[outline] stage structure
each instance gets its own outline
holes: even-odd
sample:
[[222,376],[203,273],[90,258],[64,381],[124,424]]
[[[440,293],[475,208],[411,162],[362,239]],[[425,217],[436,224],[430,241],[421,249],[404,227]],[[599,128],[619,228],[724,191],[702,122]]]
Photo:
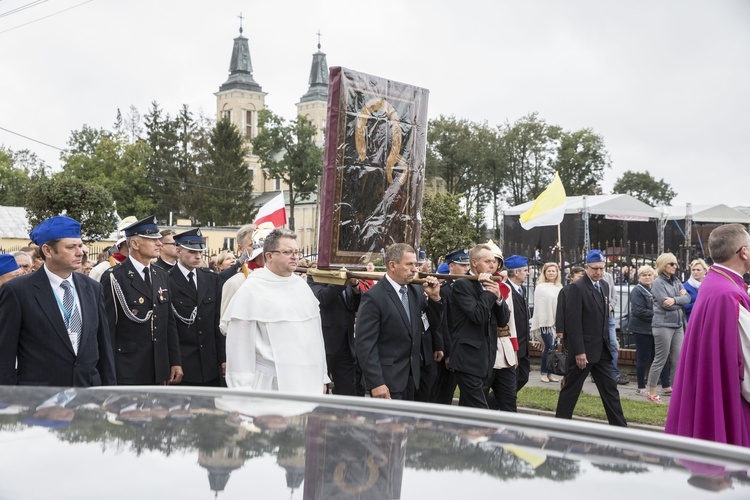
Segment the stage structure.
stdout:
[[388,245],[399,241],[415,246],[419,244],[426,150],[428,90],[339,67],[331,67],[329,81],[328,113],[326,125],[324,170],[322,180],[318,267],[323,268],[344,266],[357,267],[377,258]]

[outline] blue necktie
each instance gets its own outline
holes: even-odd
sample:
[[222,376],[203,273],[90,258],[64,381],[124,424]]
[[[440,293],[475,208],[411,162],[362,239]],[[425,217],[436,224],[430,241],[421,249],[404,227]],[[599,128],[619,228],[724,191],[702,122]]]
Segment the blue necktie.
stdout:
[[66,314],[66,326],[69,332],[75,334],[75,341],[71,340],[75,352],[77,353],[80,341],[82,322],[79,310],[75,303],[74,299],[72,286],[67,280],[63,280],[60,286],[64,289],[63,304]]
[[405,309],[407,316],[409,318],[409,322],[411,320],[410,316],[410,312],[408,296],[408,290],[406,286],[402,286],[399,291],[399,292],[401,296],[401,301]]

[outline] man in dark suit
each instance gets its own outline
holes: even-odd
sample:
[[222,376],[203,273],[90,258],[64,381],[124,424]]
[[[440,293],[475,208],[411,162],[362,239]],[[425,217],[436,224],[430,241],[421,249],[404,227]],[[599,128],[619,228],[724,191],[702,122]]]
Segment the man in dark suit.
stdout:
[[160,240],[162,244],[159,257],[156,259],[155,264],[159,267],[166,271],[168,271],[176,265],[179,254],[177,244],[175,241],[175,237],[176,231],[169,229],[164,229],[160,231],[161,236]]
[[413,247],[403,243],[389,245],[385,252],[386,274],[376,285],[363,295],[355,327],[356,337],[355,347],[359,364],[372,397],[390,399],[412,399],[420,381],[420,361],[421,339],[430,325],[439,325],[442,314],[442,305],[440,301],[440,289],[436,278],[428,277],[422,287],[410,284],[417,271],[417,257]]
[[568,354],[568,371],[557,404],[556,417],[571,419],[584,382],[589,373],[593,374],[610,425],[626,426],[616,382],[612,369],[612,357],[609,351],[609,330],[608,326],[609,310],[608,298],[609,294],[608,286],[602,279],[605,267],[605,258],[600,250],[592,250],[586,255],[586,276],[571,284],[566,291],[564,337]]
[[319,304],[326,356],[327,367],[334,386],[334,394],[357,396],[357,379],[354,343],[354,334],[355,316],[360,304],[361,296],[358,280],[353,279],[346,285],[340,285],[316,283],[309,276],[308,283]]
[[172,238],[178,248],[178,261],[168,272],[172,295],[171,296],[172,311],[175,317],[180,346],[183,375],[182,384],[202,386],[221,386],[226,367],[225,337],[219,330],[222,283],[218,275],[209,269],[201,267],[202,256],[206,249],[205,241],[198,227],[176,235]]
[[[451,405],[457,385],[454,372],[450,368],[451,344],[453,333],[452,319],[450,307],[452,291],[455,280],[451,279],[442,280],[440,294],[444,307],[440,330],[443,347],[443,358],[436,363],[437,376],[432,395],[432,402]],[[445,262],[448,268],[448,273],[452,275],[465,275],[469,270],[469,256],[462,248],[447,254]]]
[[530,370],[529,348],[530,338],[530,316],[528,304],[528,291],[525,287],[526,280],[528,275],[528,258],[512,254],[504,263],[508,273],[508,282],[511,286],[514,319],[517,335],[518,349],[517,353],[518,361],[516,376],[516,387],[519,392],[528,382]]
[[490,279],[497,268],[497,262],[491,248],[485,244],[476,245],[469,253],[471,273],[477,277],[476,281],[465,279],[456,281],[454,285],[451,300],[452,319],[454,324],[454,333],[452,341],[450,366],[454,370],[460,391],[459,406],[488,408],[485,385],[492,372],[497,352],[498,342],[498,327],[506,326],[510,318],[510,311],[501,294],[498,284]]
[[79,223],[71,218],[60,216],[47,219],[31,231],[31,238],[39,247],[40,253],[45,263],[39,271],[15,279],[0,286],[0,385],[92,386],[116,384],[115,372],[101,285],[83,274],[74,272],[81,266],[83,254]]
[[161,242],[155,216],[149,216],[124,228],[130,255],[120,264],[107,270],[101,278],[113,349],[118,383],[122,385],[155,385],[181,382],[183,374],[181,366],[179,341],[170,302],[171,294],[167,272],[150,262],[160,255]]

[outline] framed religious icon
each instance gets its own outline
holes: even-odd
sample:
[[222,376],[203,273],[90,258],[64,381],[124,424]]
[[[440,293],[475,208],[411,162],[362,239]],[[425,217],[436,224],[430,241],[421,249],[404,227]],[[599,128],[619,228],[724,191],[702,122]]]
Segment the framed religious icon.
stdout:
[[426,149],[428,90],[339,67],[331,67],[330,72],[324,167],[321,190],[321,219],[319,237],[318,264],[320,268],[359,265],[375,259],[392,243],[407,243],[416,247],[419,241]]

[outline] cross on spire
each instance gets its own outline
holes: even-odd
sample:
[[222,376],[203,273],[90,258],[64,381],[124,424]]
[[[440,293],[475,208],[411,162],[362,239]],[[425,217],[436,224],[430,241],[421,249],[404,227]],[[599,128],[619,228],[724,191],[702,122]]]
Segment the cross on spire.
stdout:
[[318,43],[317,47],[319,51],[321,48],[321,37],[322,35],[319,29],[317,33],[318,39]]
[[238,17],[240,20],[240,26],[239,31],[241,35],[243,33],[243,29],[242,24],[244,18],[241,11],[241,13]]

